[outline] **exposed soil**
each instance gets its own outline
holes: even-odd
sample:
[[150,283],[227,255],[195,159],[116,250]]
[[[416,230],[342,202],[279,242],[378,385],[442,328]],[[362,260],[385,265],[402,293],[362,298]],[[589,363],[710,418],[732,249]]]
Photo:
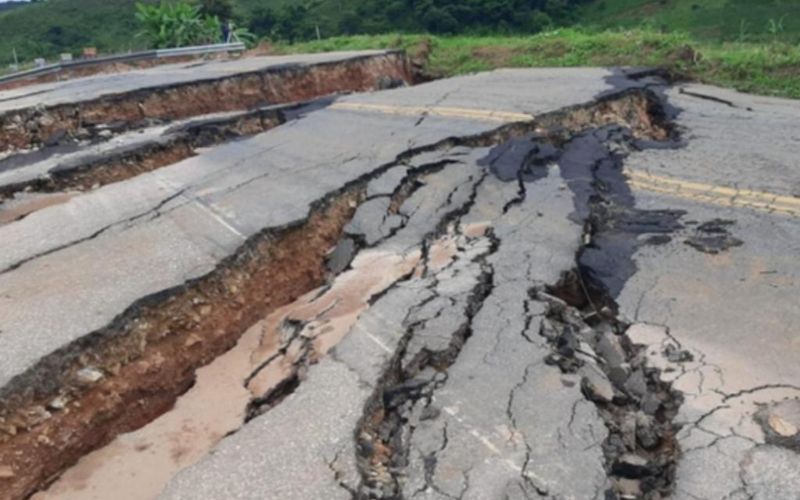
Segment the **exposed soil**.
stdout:
[[[247,416],[268,409],[261,401],[275,402],[278,393],[286,393],[307,365],[322,357],[343,338],[373,296],[382,292],[413,269],[419,259],[419,252],[406,256],[367,249],[357,256],[351,269],[338,277],[330,287],[313,290],[288,305],[279,308],[247,330],[232,349],[197,371],[196,384],[179,398],[174,408],[140,430],[120,437],[107,446],[83,458],[79,464],[69,470],[45,493],[34,498],[80,498],[88,492],[97,497],[137,500],[155,497],[177,472],[204,457],[219,440],[244,425]],[[373,273],[376,268],[382,269],[383,273]]]
[[388,81],[412,82],[408,61],[403,53],[395,52],[384,55],[364,57],[309,66],[294,66],[274,68],[212,80],[191,82],[102,97],[91,101],[53,106],[45,109],[25,109],[0,115],[0,150],[31,147],[47,142],[53,137],[90,134],[96,125],[114,123],[129,128],[138,126],[152,119],[171,120],[218,112],[252,108],[265,105],[301,101],[337,92],[362,91],[384,87]]
[[[343,228],[365,196],[362,183],[347,188],[318,205],[303,225],[263,233],[253,238],[212,273],[175,290],[170,290],[136,303],[109,326],[46,358],[36,367],[3,389],[3,406],[0,410],[0,467],[11,472],[0,479],[0,498],[23,498],[49,484],[60,472],[83,456],[112,440],[115,436],[141,427],[170,409],[177,398],[193,384],[196,370],[230,349],[251,325],[326,282],[327,272],[325,262],[328,251],[339,241]],[[545,116],[532,123],[508,125],[491,132],[470,137],[452,139],[404,153],[397,163],[422,151],[461,145],[484,146],[496,144],[513,137],[546,132],[557,140],[566,132],[607,123],[626,123],[635,136],[654,139],[670,136],[669,126],[658,117],[657,97],[647,91],[633,91]],[[299,380],[291,375],[278,384],[257,384],[262,409],[278,402]],[[445,368],[468,334],[467,330],[455,334],[454,350],[416,364],[415,373],[427,366]],[[479,304],[492,277],[488,271],[475,293],[474,304]],[[330,342],[322,341],[314,347],[324,353]],[[378,410],[367,413],[383,421]],[[402,199],[410,188],[396,193]]]
[[23,198],[15,200],[11,205],[0,204],[0,225],[4,225],[11,222],[18,220],[36,211],[52,206],[64,203],[68,201],[78,193],[63,192],[65,193],[41,194],[32,193],[30,194],[26,193]]
[[[118,321],[51,360],[50,375],[29,386],[38,388],[36,393],[24,392],[5,397],[0,438],[0,464],[14,472],[11,477],[0,479],[0,498],[26,498],[83,455],[107,443],[116,435],[141,427],[170,408],[178,395],[186,391],[193,383],[195,370],[231,348],[248,327],[274,310],[325,282],[325,254],[337,240],[363,194],[363,188],[350,189],[330,199],[316,209],[305,224],[284,231],[264,233],[252,239],[244,248],[209,275],[161,297],[154,297],[135,305]],[[86,366],[104,377],[93,384],[86,382]]]
[[[283,110],[279,107],[269,107],[191,125],[182,130],[173,133],[169,140],[152,142],[135,149],[124,149],[120,152],[111,152],[72,166],[63,165],[52,170],[48,176],[22,183],[6,185],[0,188],[0,203],[12,198],[18,193],[57,193],[71,191],[88,191],[108,184],[122,181],[165,166],[173,164],[196,154],[196,148],[209,146],[233,139],[266,131],[285,122],[286,118]],[[0,223],[9,218],[0,204]],[[34,210],[26,210],[21,217]]]

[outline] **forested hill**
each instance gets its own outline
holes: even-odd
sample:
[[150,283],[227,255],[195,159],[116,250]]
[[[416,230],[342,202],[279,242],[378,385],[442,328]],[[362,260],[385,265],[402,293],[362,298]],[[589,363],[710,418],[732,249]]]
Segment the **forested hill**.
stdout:
[[13,1],[9,1],[5,2],[0,2],[0,12],[15,9],[13,8],[21,7],[27,5],[27,2],[25,2],[19,1],[21,2]]
[[[727,40],[782,38],[796,43],[800,27],[800,1],[774,0],[195,0],[211,6],[212,10],[229,13],[237,24],[248,28],[257,36],[286,41],[300,41],[316,37],[317,31],[324,37],[355,33],[426,32],[438,34],[531,34],[557,26],[576,25],[604,27],[633,27],[646,24],[656,29],[680,29],[704,39]],[[138,29],[134,15],[134,0],[43,0],[28,5],[0,12],[0,65],[11,62],[13,48],[24,61],[40,56],[53,57],[62,52],[79,52],[83,46],[96,46],[103,52],[145,48],[146,40],[136,36]]]
[[296,4],[285,8],[255,7],[253,11],[252,24],[256,30],[271,29],[283,36],[304,36],[318,25],[322,25],[326,31],[341,34],[400,32],[428,32],[440,34],[469,33],[475,34],[524,33],[537,32],[556,24],[561,25],[577,21],[578,5],[591,3],[591,0],[368,0],[354,1],[338,0],[305,5]]

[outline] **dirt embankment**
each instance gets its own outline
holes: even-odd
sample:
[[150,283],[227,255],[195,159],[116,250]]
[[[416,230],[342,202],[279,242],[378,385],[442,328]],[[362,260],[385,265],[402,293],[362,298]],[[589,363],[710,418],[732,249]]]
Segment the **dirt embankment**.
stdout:
[[370,90],[413,81],[406,56],[401,51],[380,55],[363,57],[308,66],[291,66],[274,68],[217,79],[140,90],[124,94],[107,96],[80,103],[72,103],[44,108],[29,108],[0,115],[0,151],[33,147],[53,141],[57,137],[71,136],[90,137],[98,125],[114,124],[116,129],[135,128],[154,120],[172,120],[219,112],[246,109],[267,105],[307,100],[328,94]]

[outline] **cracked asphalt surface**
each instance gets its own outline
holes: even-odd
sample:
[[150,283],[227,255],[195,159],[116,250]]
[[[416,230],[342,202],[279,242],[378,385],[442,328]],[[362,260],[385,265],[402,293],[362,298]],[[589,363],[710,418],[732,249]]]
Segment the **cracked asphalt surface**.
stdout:
[[[144,305],[155,308],[244,253],[258,237],[279,243],[327,203],[355,190],[349,214],[328,254],[326,282],[261,315],[230,350],[198,370],[195,384],[157,417],[90,451],[33,498],[306,498],[501,499],[552,498],[800,499],[800,289],[800,184],[794,152],[800,144],[800,103],[691,84],[671,86],[649,71],[597,69],[502,70],[370,93],[346,95],[300,110],[282,125],[252,136],[198,150],[194,157],[81,193],[0,226],[0,390],[5,405],[29,387],[47,387],[62,397],[55,373],[76,360],[87,370],[69,376],[113,380],[118,375],[83,352]],[[5,442],[71,410],[51,401],[40,421],[18,424],[5,413],[1,421]],[[7,179],[35,178],[64,159],[57,155],[16,167]],[[117,138],[121,146],[160,139],[165,125]],[[63,156],[74,161],[115,146],[109,142]],[[0,461],[0,486],[25,473]],[[74,84],[51,84],[58,99],[82,99],[70,90]],[[193,302],[199,324],[216,306]],[[20,101],[17,90],[0,93],[0,106]],[[190,324],[185,350],[208,340],[193,337]],[[223,63],[209,63],[208,72],[224,71]]]

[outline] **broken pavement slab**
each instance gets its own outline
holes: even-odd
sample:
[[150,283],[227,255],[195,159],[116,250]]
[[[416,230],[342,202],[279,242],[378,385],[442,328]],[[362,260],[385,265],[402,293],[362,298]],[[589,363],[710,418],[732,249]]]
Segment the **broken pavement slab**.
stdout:
[[[759,479],[758,467],[791,471],[797,456],[775,447],[777,443],[790,446],[792,439],[778,437],[793,430],[781,416],[789,418],[789,408],[800,395],[797,332],[800,316],[796,301],[800,277],[796,261],[800,230],[800,201],[792,196],[798,173],[791,157],[793,126],[800,118],[800,105],[793,101],[747,95],[706,86],[690,85],[692,93],[719,97],[734,103],[734,107],[674,90],[668,92],[672,103],[682,109],[676,123],[685,130],[686,146],[674,151],[650,150],[632,154],[625,162],[625,169],[647,172],[647,176],[631,176],[637,206],[650,209],[669,208],[687,211],[680,221],[686,226],[663,245],[643,247],[634,257],[638,269],[619,295],[620,313],[651,326],[638,330],[641,344],[647,346],[649,358],[685,397],[676,421],[682,427],[677,437],[683,454],[677,468],[675,498],[793,498],[800,489],[800,479],[793,473],[769,475],[770,480]],[[696,236],[734,238],[738,243],[702,252],[682,242]],[[682,179],[665,183],[665,189],[656,188],[646,179]]]
[[404,53],[391,51],[362,51],[284,56],[266,56],[224,61],[157,66],[149,69],[121,74],[102,74],[77,79],[31,86],[0,93],[0,154],[80,137],[105,138],[111,128],[118,130],[140,128],[155,120],[172,120],[200,114],[237,110],[273,104],[307,100],[328,94],[382,88],[388,80],[395,85],[410,83],[412,79]]
[[[130,360],[88,365],[103,375],[88,389],[107,387],[131,369],[162,378],[173,357],[147,355],[147,341],[176,338],[175,359],[189,352],[208,352],[196,361],[240,389],[225,426],[195,442],[202,445],[171,463],[150,487],[168,497],[300,498],[404,495],[410,498],[591,497],[681,493],[696,484],[685,468],[702,469],[703,454],[692,452],[679,461],[674,439],[688,451],[692,444],[672,426],[681,396],[668,389],[706,372],[689,363],[709,363],[700,346],[677,343],[676,331],[702,327],[688,311],[680,322],[654,320],[644,296],[634,311],[629,298],[644,277],[669,274],[652,259],[725,259],[750,249],[753,226],[716,208],[627,185],[621,168],[652,154],[668,159],[685,149],[640,150],[638,139],[673,140],[670,124],[658,116],[660,97],[640,88],[655,81],[630,79],[615,70],[505,70],[373,94],[347,96],[290,123],[250,138],[201,151],[197,156],[91,191],[0,228],[0,237],[19,241],[3,255],[2,301],[15,307],[0,337],[9,346],[6,382],[25,385],[19,375],[46,357],[26,378],[69,360],[70,350],[52,353],[66,344],[78,354],[109,360],[93,343],[151,332],[144,343],[121,344]],[[73,451],[81,461],[42,495],[61,496],[114,485],[114,452],[122,437],[102,449]],[[682,211],[703,214],[699,222],[737,219],[725,229],[745,243],[712,256],[682,244],[693,226]],[[795,481],[789,472],[765,485],[759,468],[732,455],[731,465],[717,468],[721,482],[741,470],[749,492],[784,494]],[[610,288],[620,288],[618,316],[613,299],[574,270],[587,262],[602,263],[609,254],[628,266]],[[155,409],[133,436],[157,436],[159,418],[180,422],[182,404],[191,402],[191,368],[183,386],[161,390],[175,413]],[[773,425],[787,433],[792,414],[775,399],[789,386],[723,396],[761,409],[767,392]],[[789,468],[792,450],[772,444],[754,447],[734,436],[708,447],[727,446]],[[365,262],[380,262],[377,276],[392,278],[370,289],[358,274],[371,272]],[[43,422],[55,422],[78,408],[58,402]],[[692,101],[680,101],[686,117],[681,134],[691,144]],[[229,371],[216,366],[234,353],[248,361]],[[598,397],[588,398],[581,379],[591,374]],[[688,164],[669,173],[698,175],[702,168]],[[754,437],[763,428],[753,419],[740,426]],[[330,269],[325,268],[333,248],[343,248]],[[731,416],[720,406],[708,420]],[[199,369],[197,389],[211,379]],[[791,219],[767,219],[791,229]],[[91,463],[104,463],[105,477]]]

